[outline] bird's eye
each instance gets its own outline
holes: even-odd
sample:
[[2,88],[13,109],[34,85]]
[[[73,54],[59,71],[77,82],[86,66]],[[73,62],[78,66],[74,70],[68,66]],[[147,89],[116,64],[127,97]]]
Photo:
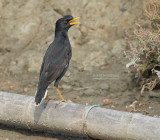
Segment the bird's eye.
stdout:
[[67,24],[67,21],[64,21],[65,24]]

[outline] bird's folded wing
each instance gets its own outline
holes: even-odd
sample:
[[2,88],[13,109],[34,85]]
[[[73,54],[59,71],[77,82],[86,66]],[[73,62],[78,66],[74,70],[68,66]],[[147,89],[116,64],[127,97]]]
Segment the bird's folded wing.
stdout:
[[65,60],[64,61],[58,64],[53,64],[49,63],[45,69],[45,76],[47,81],[50,82],[54,81],[55,80],[60,76],[64,69],[67,64]]

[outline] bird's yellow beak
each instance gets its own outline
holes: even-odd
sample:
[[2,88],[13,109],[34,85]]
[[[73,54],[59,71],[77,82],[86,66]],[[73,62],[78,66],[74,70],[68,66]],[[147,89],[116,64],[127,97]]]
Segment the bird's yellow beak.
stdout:
[[75,17],[77,18],[74,18],[71,20],[69,22],[70,25],[81,24],[78,22],[72,23],[72,21],[73,21],[79,18],[80,17]]

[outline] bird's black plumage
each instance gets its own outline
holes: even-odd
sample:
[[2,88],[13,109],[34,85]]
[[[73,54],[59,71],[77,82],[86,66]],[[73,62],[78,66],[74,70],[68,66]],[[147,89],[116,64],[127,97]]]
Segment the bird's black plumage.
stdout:
[[54,81],[55,81],[54,85],[57,89],[58,87],[59,82],[64,75],[68,68],[70,59],[71,59],[72,53],[70,42],[68,36],[68,32],[69,28],[73,25],[70,25],[70,21],[74,18],[70,15],[68,15],[64,17],[58,20],[57,20],[56,24],[54,41],[51,43],[46,52],[42,63],[40,73],[38,86],[35,98],[36,105],[40,104],[44,97],[45,98],[47,94],[47,89],[50,84]]

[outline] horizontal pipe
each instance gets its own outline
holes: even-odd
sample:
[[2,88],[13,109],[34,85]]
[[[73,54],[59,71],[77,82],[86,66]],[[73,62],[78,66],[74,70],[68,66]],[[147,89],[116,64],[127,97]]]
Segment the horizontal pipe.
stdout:
[[11,93],[4,92],[0,92],[0,123],[10,125],[31,129],[37,129],[56,132],[69,134],[83,136],[88,136],[92,138],[98,139],[121,140],[158,140],[160,137],[160,119],[143,115],[139,113],[131,113],[106,109],[98,107],[92,107],[84,105],[72,103],[65,103],[63,102],[57,105],[57,101],[51,100],[45,105],[43,101],[40,106],[36,107],[34,101],[34,96],[29,96]]

